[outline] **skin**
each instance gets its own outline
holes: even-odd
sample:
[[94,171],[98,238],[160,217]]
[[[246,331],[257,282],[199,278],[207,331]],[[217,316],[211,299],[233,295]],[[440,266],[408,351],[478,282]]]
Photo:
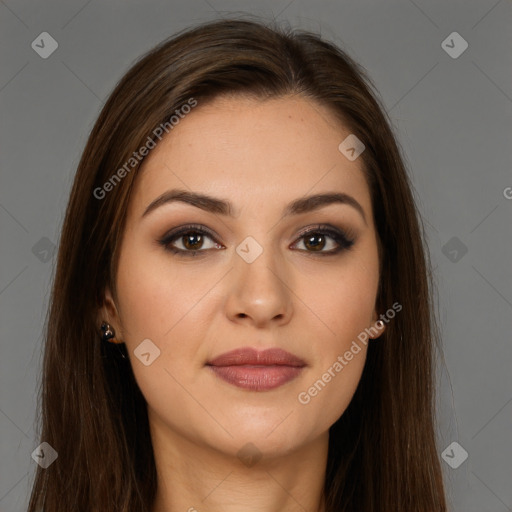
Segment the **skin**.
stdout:
[[[228,512],[324,511],[322,493],[328,449],[328,430],[347,408],[360,381],[368,347],[361,343],[361,351],[305,406],[298,401],[298,394],[309,389],[346,352],[364,329],[375,326],[378,319],[375,303],[379,280],[377,243],[369,188],[363,175],[361,158],[350,162],[337,148],[349,133],[325,107],[297,95],[264,101],[241,97],[218,98],[210,104],[197,106],[150,152],[139,171],[127,218],[116,279],[117,302],[108,288],[102,316],[116,328],[116,337],[126,343],[136,380],[146,400],[158,474],[158,490],[153,512],[193,511]],[[280,347],[300,357],[308,364],[297,378],[276,389],[258,392],[241,389],[218,378],[204,363],[229,350],[247,346],[259,349]],[[234,217],[211,213],[182,202],[166,203],[143,217],[144,208],[166,191],[175,187],[232,201]],[[170,229],[192,223],[210,228],[216,235],[214,240],[205,235],[200,251],[195,257],[178,257],[157,243]],[[306,244],[299,230],[326,222],[353,235],[355,242],[351,248],[326,257]],[[351,195],[363,208],[366,219],[351,205],[335,203],[310,212],[283,218],[282,211],[288,203],[305,195],[337,191]],[[145,367],[133,353],[144,339],[150,339],[160,350],[160,356]],[[235,250],[250,235],[264,250],[254,262],[248,264]],[[236,453],[251,442],[263,457],[253,466],[245,465]],[[327,235],[319,252],[338,247],[336,242]],[[186,251],[182,235],[172,245]]]

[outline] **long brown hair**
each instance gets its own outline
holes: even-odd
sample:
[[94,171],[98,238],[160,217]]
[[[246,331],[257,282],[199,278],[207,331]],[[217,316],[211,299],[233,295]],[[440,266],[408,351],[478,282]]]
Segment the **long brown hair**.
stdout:
[[28,512],[106,511],[150,511],[156,492],[156,471],[144,399],[136,383],[128,359],[123,357],[123,346],[99,342],[99,309],[107,283],[114,294],[119,243],[123,232],[127,207],[140,163],[126,168],[122,179],[115,182],[102,199],[95,193],[148,141],[158,141],[154,131],[192,98],[201,105],[223,94],[247,94],[263,99],[296,94],[325,105],[367,146],[361,156],[370,191],[381,256],[381,275],[376,307],[381,314],[397,301],[403,307],[377,341],[370,343],[362,379],[348,408],[330,430],[325,495],[327,512],[446,512],[446,504],[435,436],[435,353],[439,346],[438,328],[435,320],[430,266],[423,228],[404,163],[389,120],[372,83],[362,68],[340,49],[312,33],[238,17],[206,23],[184,31],[154,48],[131,67],[112,92],[91,132],[78,167],[65,216],[46,327],[41,394],[41,442],[46,441],[59,453],[56,461],[46,469],[37,468]]

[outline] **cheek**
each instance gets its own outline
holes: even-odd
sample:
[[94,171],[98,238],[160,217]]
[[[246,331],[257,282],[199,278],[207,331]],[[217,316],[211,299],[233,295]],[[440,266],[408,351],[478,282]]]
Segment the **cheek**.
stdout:
[[[191,371],[191,365],[199,365],[197,355],[204,338],[199,335],[202,330],[201,324],[204,320],[206,301],[201,300],[205,292],[218,280],[207,273],[200,278],[190,272],[185,276],[184,272],[164,257],[126,247],[119,264],[117,282],[123,337],[129,356],[136,381],[149,406],[158,411],[180,410],[180,421],[186,421],[190,406],[189,398],[180,383],[185,385],[188,390],[192,384],[196,374]],[[147,366],[141,354],[150,353],[146,358]],[[142,353],[141,346],[146,347]]]
[[311,302],[317,306],[316,311],[322,322],[315,318],[309,322],[304,331],[318,333],[310,340],[313,347],[310,371],[303,381],[295,397],[298,410],[312,431],[317,432],[327,429],[339,419],[350,403],[360,381],[365,364],[369,340],[364,329],[370,326],[369,322],[373,309],[373,295],[365,288],[351,287],[357,282],[347,279],[342,285],[332,286],[332,293],[319,293]]
[[[215,293],[215,284],[219,282],[226,269],[214,270],[198,261],[178,265],[160,249],[153,251],[137,250],[137,243],[131,243],[122,254],[119,264],[117,282],[120,301],[120,312],[124,341],[131,358],[133,370],[141,389],[165,383],[166,387],[175,385],[167,371],[176,377],[180,382],[191,380],[191,366],[199,368],[204,364],[204,343],[208,336],[208,327],[212,322],[214,312],[219,310],[219,292]],[[151,372],[137,360],[136,355],[141,342],[148,339],[156,346],[155,352],[158,356],[150,366]]]
[[171,337],[175,326],[179,326],[180,318],[184,320],[194,304],[199,302],[211,278],[206,274],[188,272],[179,265],[174,264],[171,255],[167,256],[163,249],[159,248],[144,250],[137,248],[149,243],[146,241],[127,243],[121,254],[117,279],[120,302],[120,313],[124,332],[128,343],[132,345],[142,338],[153,337],[161,342],[165,338]]
[[341,416],[348,406],[358,386],[365,364],[369,340],[365,329],[371,326],[378,286],[378,269],[376,255],[370,249],[364,258],[360,253],[356,254],[333,272],[316,274],[315,287],[303,288],[299,295],[308,299],[304,301],[307,306],[302,313],[309,319],[303,332],[316,333],[310,341],[314,348],[312,367],[296,398],[302,412],[308,411],[308,418],[318,418],[316,428],[328,428]]
[[330,347],[341,350],[361,333],[366,328],[370,327],[375,306],[379,275],[376,256],[370,251],[364,254],[360,252],[352,254],[338,266],[328,271],[309,270],[303,274],[310,276],[306,279],[301,279],[301,289],[298,295],[304,298],[304,304],[310,309],[309,317],[313,311],[316,321],[316,328],[310,332],[315,332],[326,341]]

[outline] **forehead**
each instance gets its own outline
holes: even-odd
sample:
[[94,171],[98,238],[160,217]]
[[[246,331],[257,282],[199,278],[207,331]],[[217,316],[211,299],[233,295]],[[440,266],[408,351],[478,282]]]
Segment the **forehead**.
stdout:
[[172,187],[229,198],[235,205],[235,217],[248,200],[263,209],[272,205],[278,207],[303,195],[334,190],[354,195],[367,211],[371,211],[370,197],[360,158],[350,162],[337,147],[351,132],[324,106],[303,97],[293,96],[265,100],[236,96],[217,98],[203,106],[198,99],[198,105],[177,124],[149,153],[138,172],[132,209],[140,213],[156,197]]

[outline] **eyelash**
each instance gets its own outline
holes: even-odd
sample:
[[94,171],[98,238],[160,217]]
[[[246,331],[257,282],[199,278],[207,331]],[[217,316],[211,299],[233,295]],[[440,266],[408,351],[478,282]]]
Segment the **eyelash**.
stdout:
[[[208,229],[200,225],[192,224],[191,225],[183,226],[166,234],[163,238],[159,239],[158,242],[166,250],[180,257],[193,257],[201,252],[205,252],[212,249],[202,249],[193,251],[189,250],[183,250],[172,246],[171,242],[177,240],[187,234],[191,233],[205,235],[211,238],[214,242],[218,244],[212,232]],[[329,256],[335,255],[343,251],[348,250],[354,245],[355,240],[342,231],[325,224],[320,224],[301,232],[297,242],[312,234],[329,235],[338,245],[338,247],[329,251],[314,252],[301,249],[300,251],[309,253],[314,255]]]

